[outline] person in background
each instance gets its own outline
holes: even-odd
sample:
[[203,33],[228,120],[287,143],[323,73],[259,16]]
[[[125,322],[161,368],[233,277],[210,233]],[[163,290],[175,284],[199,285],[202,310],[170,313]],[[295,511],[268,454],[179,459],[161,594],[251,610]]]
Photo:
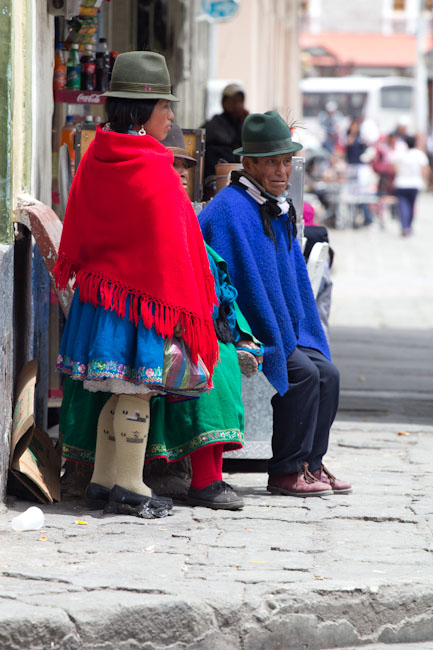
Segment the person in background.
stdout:
[[397,149],[396,145],[397,139],[395,132],[392,132],[377,143],[375,156],[372,162],[372,167],[374,171],[378,176],[377,194],[378,198],[377,207],[376,207],[379,224],[384,228],[384,220],[388,197],[394,197],[394,183],[395,173],[394,164],[397,154]]
[[410,120],[409,116],[405,115],[401,115],[398,120],[395,129],[393,133],[395,136],[395,149],[399,155],[403,152],[407,150],[408,146],[406,140],[408,133],[408,129],[410,125]]
[[[356,118],[351,121],[348,129],[346,139],[346,160],[348,164],[347,176],[352,195],[362,194],[366,192],[366,186],[365,173],[368,169],[366,165],[362,162],[362,156],[366,150],[367,146],[361,134],[361,127],[362,119]],[[371,211],[369,205],[364,201],[360,201],[359,206],[363,214],[363,225],[369,225],[373,222]]]
[[215,165],[221,160],[230,163],[240,162],[240,156],[233,154],[233,150],[241,145],[241,133],[243,123],[249,112],[245,107],[245,91],[243,87],[235,82],[224,87],[222,94],[222,104],[223,112],[214,116],[203,125],[206,132],[206,145],[204,169],[204,182],[207,187],[214,183]]
[[329,346],[321,324],[306,266],[296,235],[296,215],[292,204],[285,196],[292,168],[292,156],[303,147],[292,140],[290,127],[275,110],[261,114],[251,114],[246,118],[242,132],[242,147],[233,153],[243,156],[243,169],[231,172],[231,184],[219,192],[198,216],[206,242],[227,260],[232,280],[239,293],[238,302],[254,333],[264,344],[263,372],[277,392],[272,399],[273,416],[272,457],[268,464],[269,477],[268,490],[274,493],[297,497],[307,497],[351,493],[351,484],[336,479],[325,467],[322,460],[327,450],[331,425],[336,415],[339,398],[339,372],[330,360]]
[[336,102],[330,99],[325,106],[325,110],[320,112],[318,116],[319,122],[323,129],[325,134],[325,138],[321,145],[332,154],[337,147],[339,138],[338,126],[342,118],[341,114],[338,110],[338,106]]
[[423,189],[428,180],[430,170],[427,155],[420,149],[416,147],[416,138],[412,136],[406,136],[407,151],[403,152],[396,157],[395,164],[395,178],[394,182],[395,192],[398,202],[401,225],[401,231],[403,238],[411,234],[414,215],[415,204],[419,191]]

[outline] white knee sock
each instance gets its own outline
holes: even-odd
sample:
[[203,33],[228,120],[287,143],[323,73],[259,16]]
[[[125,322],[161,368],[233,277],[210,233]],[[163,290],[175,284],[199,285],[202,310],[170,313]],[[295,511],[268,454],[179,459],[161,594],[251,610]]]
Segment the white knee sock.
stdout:
[[117,395],[113,395],[105,404],[99,416],[97,428],[97,437],[95,455],[94,470],[90,481],[102,485],[111,489],[114,485],[116,476],[115,443],[113,424],[114,413],[118,399]]
[[116,484],[141,495],[151,496],[151,490],[144,483],[142,477],[150,420],[150,402],[131,395],[120,395],[116,406],[113,423],[116,443]]

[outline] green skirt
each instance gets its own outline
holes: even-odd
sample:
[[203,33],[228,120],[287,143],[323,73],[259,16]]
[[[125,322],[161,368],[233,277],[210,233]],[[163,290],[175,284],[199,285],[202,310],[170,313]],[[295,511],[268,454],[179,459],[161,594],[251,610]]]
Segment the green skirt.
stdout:
[[[164,458],[169,462],[178,460],[205,446],[215,444],[224,444],[225,452],[243,447],[244,413],[241,397],[241,377],[235,345],[219,343],[220,360],[215,368],[213,377],[214,389],[196,399],[179,402],[171,402],[169,397],[156,397],[151,399],[150,425],[146,457],[146,461],[155,458]],[[70,460],[93,463],[96,441],[97,424],[100,411],[110,397],[109,393],[94,393],[84,390],[82,382],[65,377],[64,394],[61,410],[59,428],[63,438],[63,455]]]

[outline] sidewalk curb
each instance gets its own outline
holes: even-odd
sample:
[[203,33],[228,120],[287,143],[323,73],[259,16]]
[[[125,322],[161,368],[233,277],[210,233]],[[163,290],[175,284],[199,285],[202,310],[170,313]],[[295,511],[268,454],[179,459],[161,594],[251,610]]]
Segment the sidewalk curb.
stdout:
[[[126,650],[134,649],[153,650],[285,650],[356,647],[370,643],[415,643],[433,639],[433,588],[422,584],[398,584],[381,586],[377,588],[343,587],[329,584],[322,589],[309,585],[278,589],[259,598],[247,592],[241,600],[227,598],[212,602],[155,595],[149,595],[132,598],[127,592],[113,593],[107,603],[107,594],[84,592],[75,601],[71,593],[64,608],[31,606],[1,598],[0,647],[10,650]],[[101,611],[101,596],[105,605]]]

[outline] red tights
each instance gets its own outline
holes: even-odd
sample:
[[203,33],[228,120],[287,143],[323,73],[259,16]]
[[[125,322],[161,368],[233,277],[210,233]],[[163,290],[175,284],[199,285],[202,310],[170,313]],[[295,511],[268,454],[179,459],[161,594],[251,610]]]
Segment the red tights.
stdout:
[[203,447],[191,454],[192,476],[191,487],[194,489],[202,489],[214,482],[222,480],[223,444],[215,444]]

